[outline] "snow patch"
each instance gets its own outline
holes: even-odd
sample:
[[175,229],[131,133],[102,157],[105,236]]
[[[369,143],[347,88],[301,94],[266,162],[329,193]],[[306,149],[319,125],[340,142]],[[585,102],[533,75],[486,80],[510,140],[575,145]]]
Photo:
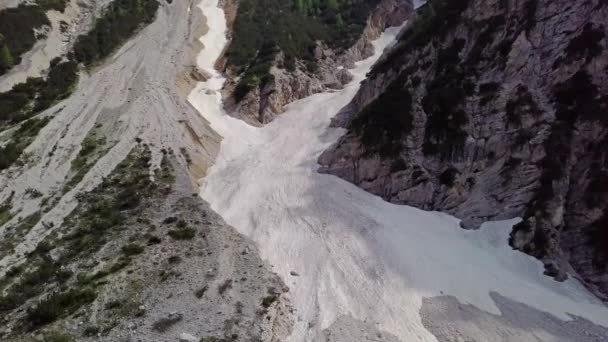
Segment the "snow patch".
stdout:
[[[336,177],[317,173],[317,157],[344,133],[343,129],[329,128],[331,118],[352,99],[365,75],[384,48],[392,42],[399,29],[390,29],[375,43],[377,55],[358,63],[352,72],[356,79],[342,90],[314,95],[289,105],[286,112],[264,128],[256,128],[225,114],[222,109],[220,91],[225,79],[213,68],[226,43],[226,22],[217,0],[203,0],[200,6],[208,20],[209,32],[200,40],[205,46],[198,59],[199,66],[211,74],[211,79],[198,85],[188,99],[224,138],[216,163],[210,170],[201,188],[201,196],[232,226],[258,243],[263,257],[290,286],[289,296],[296,309],[298,320],[289,341],[319,340],[322,331],[343,315],[350,315],[362,321],[369,322],[405,341],[437,341],[422,325],[419,311],[424,297],[451,295],[490,313],[501,314],[489,295],[491,291],[567,320],[571,319],[570,314],[581,316],[601,325],[608,326],[608,309],[573,278],[561,284],[543,275],[543,266],[539,261],[511,249],[506,240],[515,220],[485,223],[479,231],[460,230],[458,220],[445,214],[390,204]],[[292,271],[298,272],[299,277],[290,277]]]

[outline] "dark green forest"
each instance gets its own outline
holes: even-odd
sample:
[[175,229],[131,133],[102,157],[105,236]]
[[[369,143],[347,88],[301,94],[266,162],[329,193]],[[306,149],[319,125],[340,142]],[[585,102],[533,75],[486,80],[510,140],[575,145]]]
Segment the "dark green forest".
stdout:
[[10,8],[0,11],[0,75],[4,74],[13,66],[20,63],[22,54],[30,50],[36,42],[37,38],[34,30],[50,23],[44,11],[41,7],[33,5],[22,5],[15,8]]
[[239,73],[244,73],[234,95],[237,101],[243,98],[250,90],[271,80],[269,72],[271,64],[279,51],[285,54],[284,65],[279,66],[290,70],[294,69],[296,60],[304,61],[309,67],[309,71],[315,71],[314,50],[317,41],[322,41],[330,47],[338,50],[348,48],[354,44],[364,29],[368,16],[381,0],[240,0],[234,31],[234,37],[227,51],[228,65]]
[[77,40],[74,47],[74,56],[77,61],[88,65],[92,64],[107,57],[113,52],[129,38],[144,24],[148,24],[153,21],[159,4],[156,0],[114,0],[105,11],[102,17],[98,18],[93,29],[88,34],[80,36]]

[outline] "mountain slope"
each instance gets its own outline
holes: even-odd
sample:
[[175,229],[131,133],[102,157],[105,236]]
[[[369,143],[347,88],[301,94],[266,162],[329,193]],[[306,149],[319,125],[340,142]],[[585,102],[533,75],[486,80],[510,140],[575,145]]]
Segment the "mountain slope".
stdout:
[[[189,98],[193,104],[223,138],[218,157],[202,183],[201,196],[231,225],[258,244],[263,259],[268,261],[290,288],[285,296],[293,304],[295,319],[292,331],[283,341],[405,341],[572,341],[601,341],[608,338],[608,308],[573,278],[561,283],[542,275],[543,264],[532,257],[511,249],[507,243],[510,230],[517,220],[485,223],[479,231],[460,230],[458,219],[445,214],[391,204],[337,177],[318,173],[317,157],[343,134],[344,130],[328,127],[333,116],[354,97],[366,74],[385,46],[391,45],[399,27],[389,29],[376,43],[375,55],[358,63],[352,71],[355,79],[340,90],[316,94],[292,103],[283,114],[263,127],[255,127],[225,113],[216,90],[221,88],[225,78],[219,73],[210,73],[210,87],[197,88]],[[209,35],[221,39],[217,30],[210,30]],[[216,38],[208,38],[218,52]]]
[[[0,171],[0,340],[5,341],[113,341],[135,339],[145,341],[176,341],[182,333],[208,339],[221,338],[279,339],[289,331],[291,316],[285,296],[286,286],[259,256],[255,245],[228,225],[196,195],[196,182],[205,172],[218,150],[220,138],[187,102],[186,97],[197,82],[191,78],[192,66],[202,46],[198,39],[205,34],[205,16],[223,16],[215,1],[206,1],[198,8],[195,1],[113,0],[82,40],[81,51],[90,55],[61,56],[77,67],[69,69],[79,77],[66,94],[46,104],[48,109],[38,107],[41,96],[27,98],[37,105],[20,108],[33,117],[1,127],[2,148],[17,142],[21,150],[12,164]],[[148,20],[141,24],[133,14],[146,14]],[[151,3],[158,5],[148,17]]]
[[314,1],[242,0],[238,1],[230,0],[229,25],[231,29],[230,40],[223,60],[220,64],[229,77],[223,90],[226,110],[232,115],[256,126],[270,122],[283,111],[283,107],[291,102],[327,90],[341,88],[353,78],[348,71],[355,62],[373,54],[371,41],[377,38],[384,29],[402,23],[412,11],[412,0]]
[[605,215],[608,211],[608,199],[604,181],[606,150],[602,148],[608,138],[608,71],[607,28],[603,19],[608,15],[608,4],[604,1],[490,1],[472,0],[455,2],[435,0],[421,9],[417,17],[402,34],[397,45],[377,63],[355,98],[335,121],[348,128],[348,133],[331,149],[321,156],[322,172],[336,174],[392,202],[452,213],[463,220],[462,225],[472,229],[485,220],[525,217],[513,230],[511,245],[544,260],[548,274],[563,279],[570,266],[593,288],[608,294]]

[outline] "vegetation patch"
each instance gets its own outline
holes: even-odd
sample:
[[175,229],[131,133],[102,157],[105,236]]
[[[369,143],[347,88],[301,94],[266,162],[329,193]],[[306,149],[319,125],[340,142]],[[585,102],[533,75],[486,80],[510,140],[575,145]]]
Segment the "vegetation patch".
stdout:
[[[47,78],[29,78],[26,82],[16,85],[10,90],[0,94],[0,130],[28,119],[66,98],[71,94],[78,80],[78,62],[90,65],[106,57],[131,36],[143,25],[152,22],[159,5],[156,0],[114,0],[96,22],[95,26],[89,33],[79,36],[68,61],[57,58],[51,61]],[[65,6],[65,0],[42,0],[37,2],[42,6],[20,6],[16,8],[0,11],[0,75],[17,62],[17,57],[20,53],[31,49],[35,41],[33,28],[49,24],[43,9],[51,9],[62,10]],[[0,150],[0,170],[7,168],[16,161],[35,135],[29,136],[30,140],[25,139],[17,132],[13,137],[14,141]],[[77,174],[73,181],[77,182],[84,174]]]
[[[141,202],[147,198],[153,198],[159,194],[159,186],[150,179],[150,163],[151,153],[148,148],[140,145],[136,147],[98,187],[88,193],[80,195],[79,204],[66,219],[62,228],[66,232],[61,236],[50,234],[29,256],[25,268],[18,268],[11,272],[12,278],[1,279],[10,284],[0,295],[0,316],[8,313],[22,306],[51,289],[56,289],[53,293],[38,300],[38,304],[29,308],[25,319],[28,323],[24,328],[36,329],[57,319],[67,317],[95,299],[95,289],[102,284],[101,280],[107,276],[122,269],[128,265],[133,257],[143,252],[144,247],[134,242],[122,247],[123,255],[103,269],[91,274],[80,273],[77,277],[72,277],[72,273],[59,265],[71,265],[88,259],[119,234],[123,234],[130,217],[137,217],[147,207]],[[38,219],[23,220],[31,225]]]
[[20,63],[22,54],[32,49],[37,40],[35,31],[46,25],[51,25],[42,7],[34,5],[21,5],[13,8],[7,8],[0,11],[0,75],[4,74],[15,65]]
[[70,233],[66,234],[62,239],[66,246],[63,258],[71,259],[79,256],[88,255],[97,251],[107,243],[108,237],[123,230],[128,216],[134,216],[140,211],[144,209],[141,205],[142,198],[150,198],[157,189],[158,185],[150,180],[149,173],[151,153],[148,149],[138,145],[127,157],[124,161],[119,164],[111,176],[107,178],[94,190],[87,194],[81,195],[79,199],[81,204],[66,220],[65,228],[72,228]]
[[593,246],[593,256],[592,263],[595,268],[602,270],[608,270],[608,215],[604,215],[590,226],[593,228],[590,231],[587,242],[589,246]]
[[43,118],[33,118],[23,123],[13,134],[13,139],[8,144],[3,147],[0,147],[0,170],[6,169],[18,161],[23,152],[35,138],[43,127],[51,120],[48,116]]
[[78,68],[76,62],[69,61],[65,62],[59,62],[55,64],[51,63],[46,79],[40,78],[28,78],[26,82],[16,85],[10,90],[0,94],[0,127],[21,122],[46,109],[69,96],[78,80]]
[[596,121],[603,125],[608,125],[608,113],[606,97],[601,97],[596,86],[592,83],[590,75],[584,70],[580,70],[570,78],[553,86],[553,100],[556,110],[556,120],[552,125],[550,133],[544,144],[545,151],[550,151],[541,162],[542,173],[540,179],[540,185],[536,192],[533,203],[527,210],[524,221],[514,227],[514,232],[524,229],[534,230],[534,240],[524,248],[526,252],[538,257],[543,257],[547,252],[549,238],[541,223],[531,228],[529,221],[533,216],[538,220],[549,220],[553,214],[548,205],[555,195],[554,183],[567,175],[563,167],[565,161],[571,159],[572,138],[576,122],[580,120]]
[[316,41],[322,41],[331,48],[341,50],[352,46],[364,30],[368,16],[380,1],[376,0],[318,0],[314,1],[300,0],[240,0],[234,28],[234,35],[227,52],[228,65],[242,76],[233,95],[238,102],[250,91],[271,81],[272,77],[269,73],[272,64],[279,52],[283,53],[283,67],[294,71],[297,59],[309,64],[314,71]]
[[152,328],[154,330],[160,332],[165,332],[171,328],[171,327],[177,323],[182,320],[183,316],[180,314],[174,314],[172,315],[167,316],[169,317],[162,318],[153,323]]
[[495,39],[494,38],[499,30],[503,29],[505,25],[505,20],[504,15],[498,15],[485,20],[476,22],[475,25],[482,28],[472,49],[471,49],[467,58],[467,62],[471,65],[478,65],[480,62],[489,59],[484,54],[488,46],[491,46]]
[[350,129],[359,137],[369,153],[378,153],[383,157],[395,157],[402,149],[402,141],[403,137],[410,133],[413,127],[412,100],[409,90],[405,88],[406,72],[390,83],[386,90],[376,99],[366,106],[356,118],[352,121]]
[[389,53],[387,57],[375,65],[371,72],[372,75],[385,72],[391,69],[397,64],[394,63],[396,56],[405,56],[412,50],[426,46],[430,42],[442,38],[453,28],[460,22],[462,14],[472,0],[453,1],[449,0],[429,0],[427,3],[417,10],[417,15],[408,28],[400,37],[396,47]]
[[[8,253],[12,251],[17,242],[21,240],[40,220],[41,216],[40,212],[35,212],[12,226],[7,228],[6,233],[0,241],[0,257],[4,257]],[[0,206],[0,220],[2,220],[2,209]],[[0,226],[2,222],[0,222]]]
[[26,319],[34,327],[42,326],[50,323],[61,317],[69,315],[75,312],[82,306],[95,300],[97,294],[91,289],[71,289],[66,291],[54,293],[39,302],[33,307],[28,310]]
[[584,58],[586,64],[590,63],[593,59],[601,54],[603,50],[601,43],[605,38],[604,27],[602,26],[597,27],[592,23],[588,23],[583,27],[583,31],[577,36],[571,40],[565,50],[566,55],[557,59],[554,65],[554,69],[558,67],[562,64],[568,65],[576,61]]
[[4,225],[4,224],[12,219],[13,215],[11,212],[12,208],[11,202],[12,200],[12,196],[10,196],[5,202],[0,205],[0,226]]
[[264,308],[268,308],[274,303],[278,300],[278,296],[274,294],[272,295],[271,295],[264,297],[262,301],[262,305]]
[[483,83],[479,85],[480,104],[480,106],[484,106],[489,103],[495,98],[498,93],[500,89],[500,84],[496,82],[490,82],[486,83]]
[[505,111],[508,125],[520,126],[522,117],[530,115],[534,117],[538,117],[543,114],[540,108],[539,108],[532,95],[529,91],[527,87],[519,84],[513,97],[508,100],[505,107]]
[[448,187],[452,187],[454,185],[458,175],[460,174],[459,170],[453,167],[451,167],[442,172],[442,173],[439,177],[440,184],[445,185]]
[[22,305],[28,300],[42,293],[45,286],[49,286],[53,284],[63,285],[71,275],[68,271],[62,270],[58,263],[51,261],[43,245],[39,247],[30,258],[33,259],[35,266],[29,271],[25,273],[11,286],[0,296],[0,313],[5,314]]
[[536,14],[538,7],[538,0],[527,0],[524,6],[524,13],[523,24],[526,34],[529,34],[536,26],[537,21],[536,20]]
[[71,164],[71,172],[72,174],[62,190],[66,193],[79,183],[95,164],[109,149],[106,143],[106,138],[95,128],[90,131],[81,144],[81,148],[78,154]]
[[141,246],[137,244],[131,243],[122,247],[122,252],[127,256],[132,256],[140,254],[144,252],[144,247]]
[[186,227],[188,228],[181,228],[170,230],[167,234],[172,238],[176,240],[190,240],[194,238],[195,234],[195,230],[192,228]]
[[104,11],[100,18],[95,21],[95,25],[91,31],[84,35],[79,36],[74,45],[73,52],[76,60],[86,65],[90,65],[103,59],[111,54],[140,28],[144,25],[150,23],[154,20],[159,4],[156,0],[114,0]]
[[[427,120],[423,145],[423,154],[428,155],[438,155],[442,158],[455,157],[462,151],[467,135],[463,128],[468,122],[467,116],[462,108],[468,93],[468,88],[465,73],[461,63],[453,63],[457,59],[444,57],[438,61],[445,61],[437,66],[437,74],[428,84],[426,88],[426,94],[421,101],[423,109],[427,115]],[[440,55],[450,54],[455,55],[462,46],[462,42],[454,41],[453,45],[447,48]]]
[[58,331],[51,331],[43,334],[43,341],[46,342],[71,342],[75,341],[73,337],[71,335]]
[[55,10],[63,13],[69,0],[36,0],[36,4],[46,11],[47,10]]

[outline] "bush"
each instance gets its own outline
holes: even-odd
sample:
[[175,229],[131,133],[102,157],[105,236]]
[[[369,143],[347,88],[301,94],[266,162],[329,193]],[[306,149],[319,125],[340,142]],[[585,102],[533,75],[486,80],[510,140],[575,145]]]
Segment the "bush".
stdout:
[[140,254],[144,252],[144,248],[141,246],[136,244],[130,243],[132,244],[128,244],[122,247],[122,252],[127,256],[131,256]]
[[226,279],[218,288],[218,293],[221,295],[225,293],[228,290],[232,288],[232,280],[230,279]]
[[55,331],[50,331],[52,332],[48,332],[43,335],[43,342],[70,342],[75,341],[73,337],[67,334],[61,332]]
[[195,236],[195,230],[192,228],[186,227],[188,228],[181,228],[170,230],[167,234],[172,238],[176,240],[190,240],[194,238]]
[[598,28],[594,27],[593,23],[588,23],[583,27],[583,31],[579,35],[572,39],[566,48],[566,56],[557,60],[554,66],[554,69],[563,63],[568,65],[575,61],[584,58],[586,63],[588,63],[603,52],[603,48],[600,42],[605,38],[605,34],[602,28]]
[[453,167],[451,167],[442,172],[442,173],[439,177],[440,184],[445,185],[448,187],[452,187],[454,184],[457,177],[460,173],[459,170]]
[[202,298],[204,294],[205,294],[208,289],[207,285],[204,286],[196,290],[195,293],[194,293],[197,298]]
[[183,318],[181,314],[174,314],[164,318],[162,318],[153,323],[152,328],[154,330],[160,332],[164,332],[166,331],[178,322],[182,320],[182,318]]
[[180,256],[176,255],[169,257],[167,260],[169,264],[176,264],[181,262],[182,260],[182,258]]
[[531,115],[535,117],[542,115],[542,112],[534,100],[531,93],[528,91],[527,87],[523,85],[518,85],[515,96],[509,99],[506,104],[505,111],[508,124],[518,126],[521,124],[521,118],[527,115]]
[[36,2],[39,6],[45,10],[50,10],[50,9],[62,12],[64,11],[68,2],[68,0],[36,0]]
[[28,310],[26,319],[35,327],[48,324],[63,316],[71,314],[77,310],[82,306],[95,300],[96,294],[92,289],[73,289],[65,292],[54,293],[39,302],[33,307]]
[[270,295],[268,296],[263,298],[262,302],[262,306],[265,308],[269,308],[272,304],[278,300],[278,296],[276,295]]

